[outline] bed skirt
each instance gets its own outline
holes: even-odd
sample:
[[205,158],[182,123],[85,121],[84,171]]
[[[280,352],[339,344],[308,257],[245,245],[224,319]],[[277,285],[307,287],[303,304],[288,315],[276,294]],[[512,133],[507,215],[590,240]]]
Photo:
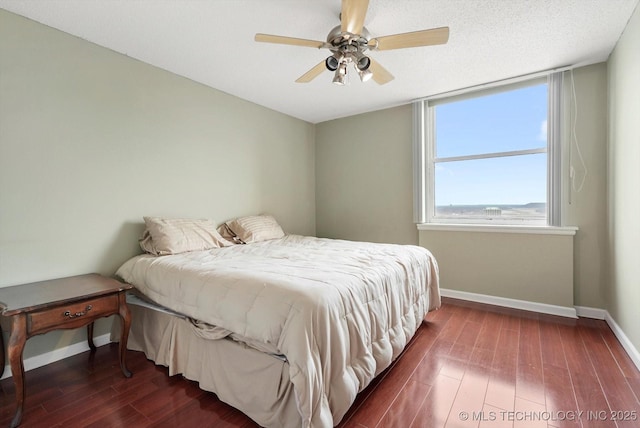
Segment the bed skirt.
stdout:
[[[274,427],[298,428],[303,424],[297,408],[293,385],[289,379],[289,366],[284,358],[263,353],[238,342],[227,339],[210,340],[200,337],[194,333],[194,327],[187,319],[147,305],[142,306],[130,300],[128,305],[132,315],[132,322],[127,345],[128,349],[144,352],[147,358],[159,365],[168,367],[170,376],[180,374],[190,380],[198,382],[201,389],[215,393],[220,400],[238,409],[263,427]],[[115,317],[111,334],[111,340],[117,343],[120,333],[119,317]]]

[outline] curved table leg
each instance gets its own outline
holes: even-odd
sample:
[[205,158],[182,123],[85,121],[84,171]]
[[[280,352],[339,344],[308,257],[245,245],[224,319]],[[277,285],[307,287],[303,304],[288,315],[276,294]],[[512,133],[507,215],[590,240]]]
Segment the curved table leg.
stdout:
[[94,323],[95,322],[92,322],[87,325],[87,335],[88,345],[91,351],[92,352],[96,351],[96,347],[93,341]]
[[126,298],[125,293],[120,293],[119,298],[119,315],[121,319],[121,333],[119,345],[119,352],[120,366],[124,376],[128,378],[132,376],[132,374],[126,366],[126,356],[128,336],[131,322],[131,315],[128,307],[126,303]]
[[12,316],[11,332],[7,351],[15,386],[16,402],[16,409],[15,414],[10,426],[12,428],[17,427],[21,422],[25,398],[24,375],[23,352],[27,337],[27,326],[25,313]]

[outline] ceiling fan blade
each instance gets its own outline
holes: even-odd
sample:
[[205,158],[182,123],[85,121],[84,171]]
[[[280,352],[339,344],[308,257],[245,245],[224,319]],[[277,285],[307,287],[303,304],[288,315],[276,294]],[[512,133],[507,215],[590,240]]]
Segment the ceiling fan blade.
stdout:
[[305,39],[296,38],[281,36],[265,34],[259,33],[255,35],[255,41],[260,42],[280,44],[319,48],[325,47],[326,43],[321,41],[317,41]]
[[449,27],[441,27],[433,29],[412,32],[386,36],[371,39],[368,43],[370,49],[379,50],[387,50],[407,48],[442,44],[447,43],[449,36]]
[[361,34],[364,24],[365,17],[368,9],[369,0],[342,0],[341,19],[341,32],[348,32],[354,34]]
[[294,82],[298,83],[309,83],[318,76],[326,69],[325,62],[324,60],[318,64],[311,69],[300,77]]
[[370,58],[371,61],[369,69],[373,74],[372,78],[377,84],[383,85],[389,82],[394,79],[394,76],[376,61]]

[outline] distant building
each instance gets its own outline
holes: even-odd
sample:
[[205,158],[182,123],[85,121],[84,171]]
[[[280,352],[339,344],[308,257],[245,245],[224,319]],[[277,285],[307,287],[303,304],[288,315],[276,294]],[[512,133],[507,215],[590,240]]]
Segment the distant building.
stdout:
[[502,212],[502,209],[498,207],[486,207],[488,208],[484,208],[483,212],[485,216],[501,216]]

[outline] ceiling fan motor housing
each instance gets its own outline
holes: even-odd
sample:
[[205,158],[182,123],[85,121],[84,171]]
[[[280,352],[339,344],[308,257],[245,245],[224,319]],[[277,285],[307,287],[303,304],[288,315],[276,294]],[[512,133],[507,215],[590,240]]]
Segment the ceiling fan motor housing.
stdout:
[[327,69],[335,72],[342,62],[353,62],[356,68],[361,71],[367,70],[369,68],[371,61],[364,53],[369,47],[368,42],[370,35],[367,29],[363,27],[361,34],[355,34],[347,32],[342,32],[340,24],[330,31],[327,37],[327,42],[330,46],[327,48],[334,54],[326,58],[325,64]]

